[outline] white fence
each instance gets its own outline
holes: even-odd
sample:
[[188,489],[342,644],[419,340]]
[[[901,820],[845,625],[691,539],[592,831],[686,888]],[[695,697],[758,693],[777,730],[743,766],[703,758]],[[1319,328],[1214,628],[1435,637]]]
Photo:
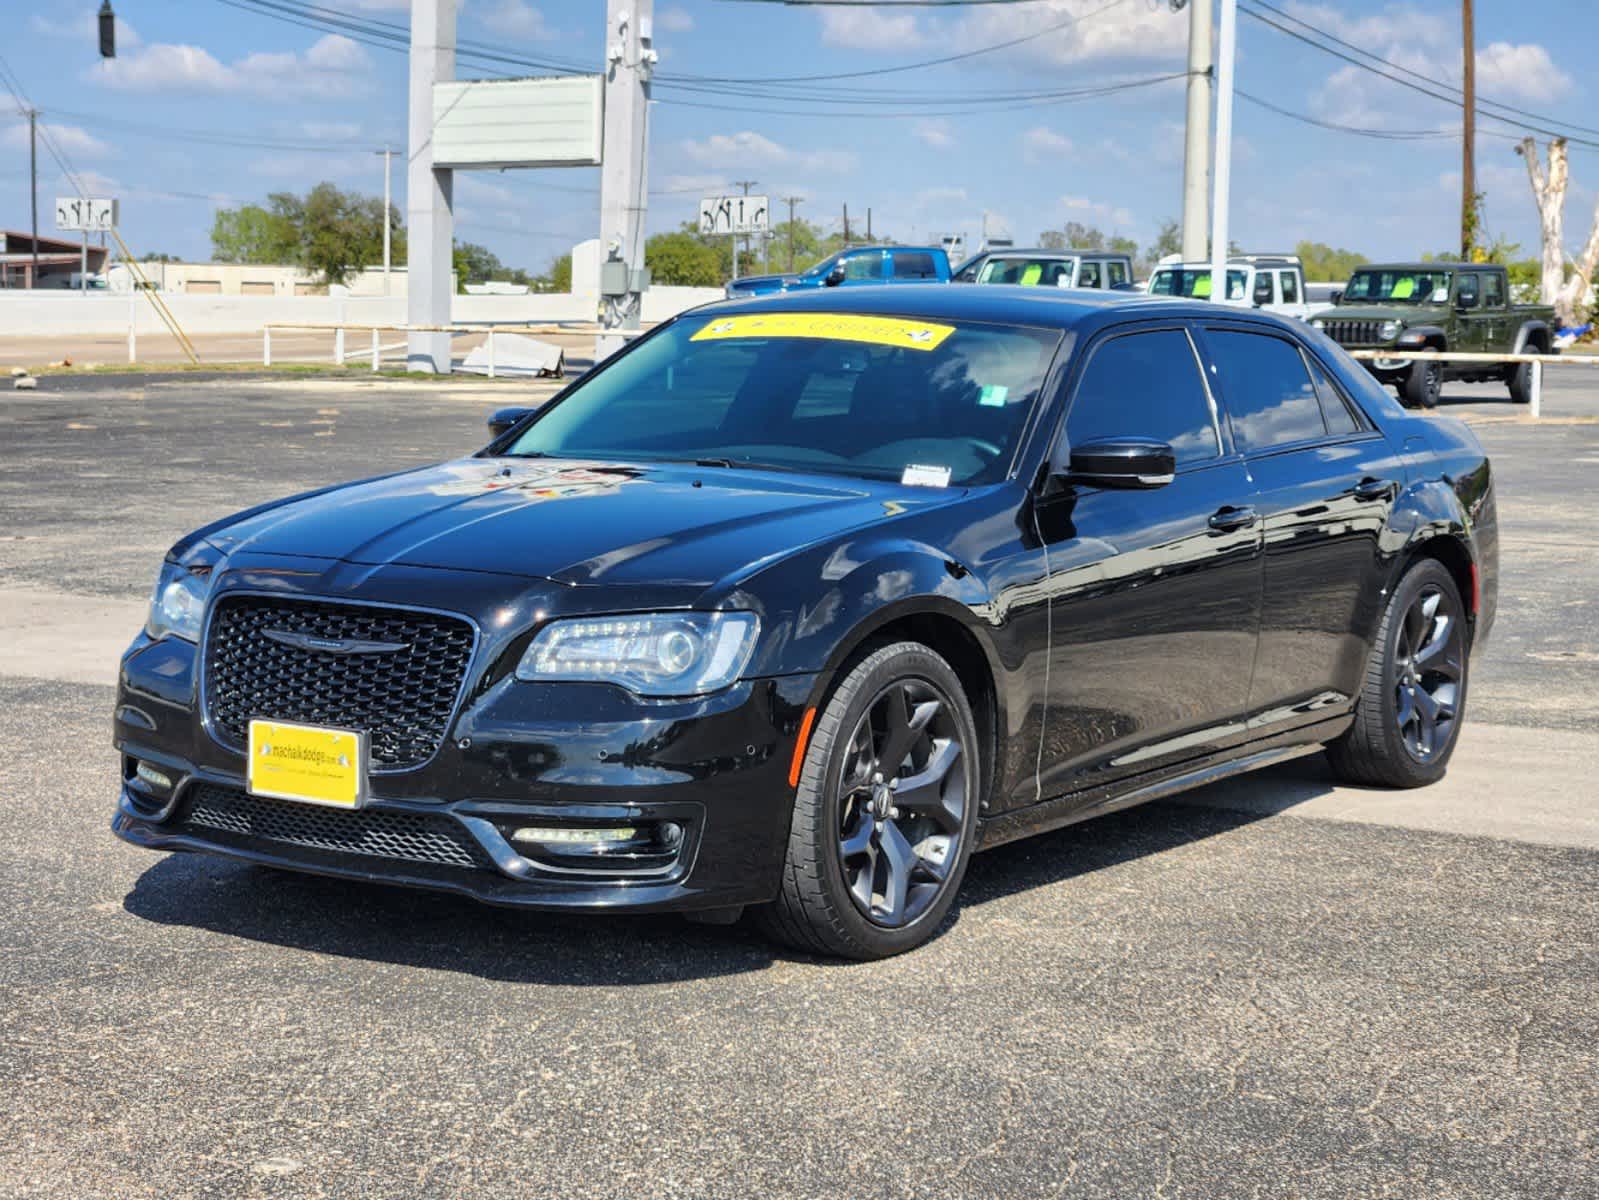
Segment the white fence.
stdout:
[[1510,364],[1530,363],[1532,367],[1530,386],[1529,415],[1535,419],[1540,417],[1543,373],[1545,365],[1599,367],[1599,356],[1583,355],[1511,354],[1492,354],[1465,352],[1443,352],[1431,351],[1399,353],[1388,350],[1354,350],[1349,352],[1352,357],[1362,360],[1391,360]]

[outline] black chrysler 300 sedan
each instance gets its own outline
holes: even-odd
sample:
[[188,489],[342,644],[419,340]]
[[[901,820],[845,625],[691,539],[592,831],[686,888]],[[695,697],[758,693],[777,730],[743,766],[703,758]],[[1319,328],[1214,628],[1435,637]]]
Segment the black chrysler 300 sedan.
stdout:
[[747,907],[777,937],[808,950],[866,959],[917,946],[946,918],[972,851],[1323,747],[1344,779],[1415,786],[1441,777],[1460,732],[1471,653],[1493,621],[1498,538],[1489,463],[1472,434],[1452,419],[1410,416],[1330,341],[1304,325],[1201,303],[1030,289],[886,288],[716,304],[667,322],[463,459],[293,497],[222,519],[180,540],[162,565],[147,626],[123,658],[113,729],[124,767],[114,832],[151,849],[206,851],[279,867],[450,890],[492,903],[550,909],[681,909],[718,921]]

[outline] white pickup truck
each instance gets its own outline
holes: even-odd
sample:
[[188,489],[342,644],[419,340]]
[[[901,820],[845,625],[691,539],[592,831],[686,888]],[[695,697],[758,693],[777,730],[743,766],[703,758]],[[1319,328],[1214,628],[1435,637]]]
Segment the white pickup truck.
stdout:
[[[1313,306],[1308,303],[1301,261],[1296,255],[1236,255],[1228,259],[1226,294],[1222,302],[1234,306],[1257,308],[1302,320],[1308,317]],[[1149,281],[1148,294],[1193,298],[1214,298],[1210,264],[1178,261],[1164,261],[1158,264]]]

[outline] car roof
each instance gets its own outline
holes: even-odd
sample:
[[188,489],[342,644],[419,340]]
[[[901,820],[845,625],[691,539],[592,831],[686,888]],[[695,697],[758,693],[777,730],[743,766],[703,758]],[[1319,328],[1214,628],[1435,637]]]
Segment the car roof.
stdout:
[[1117,251],[1069,248],[1023,248],[1003,247],[983,251],[976,255],[977,258],[1008,256],[1022,256],[1040,258],[1102,258],[1131,259],[1129,254]]
[[907,244],[887,244],[867,243],[847,246],[834,253],[877,250],[882,251],[903,251],[907,250],[919,252],[944,251],[944,247],[938,246]]
[[1217,306],[1207,301],[1151,296],[1139,292],[1046,288],[1005,285],[966,286],[929,283],[917,285],[864,285],[842,289],[808,290],[720,301],[690,310],[693,316],[771,312],[855,313],[933,320],[963,320],[1062,329],[1089,329],[1125,317],[1245,319],[1276,325],[1288,324],[1275,316]]
[[1504,269],[1501,264],[1438,260],[1421,262],[1363,263],[1352,270],[1392,270],[1422,272],[1442,269],[1461,270]]

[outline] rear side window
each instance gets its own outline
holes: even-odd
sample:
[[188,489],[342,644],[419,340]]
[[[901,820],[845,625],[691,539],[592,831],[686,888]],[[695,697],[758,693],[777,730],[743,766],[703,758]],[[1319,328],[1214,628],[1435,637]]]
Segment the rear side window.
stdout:
[[1133,436],[1158,439],[1172,445],[1178,465],[1219,457],[1220,448],[1209,399],[1188,335],[1180,330],[1153,330],[1116,337],[1096,347],[1077,385],[1068,418],[1066,434],[1069,445],[1079,445],[1101,438]]
[[1486,273],[1482,275],[1483,289],[1483,307],[1503,307],[1505,302],[1503,283],[1503,278],[1495,273]]
[[1298,303],[1300,298],[1299,293],[1297,277],[1292,271],[1281,271],[1279,275],[1279,285],[1283,303]]
[[930,254],[909,252],[894,252],[893,257],[893,274],[895,278],[906,278],[929,279],[938,278],[933,258]]
[[1244,453],[1325,437],[1326,431],[1321,405],[1301,353],[1295,344],[1275,336],[1208,327],[1204,339],[1218,372],[1235,440]]
[[1304,357],[1309,370],[1328,432],[1335,437],[1360,432],[1361,425],[1340,393],[1329,379],[1319,364],[1307,353]]
[[1107,263],[1108,281],[1109,286],[1115,287],[1127,284],[1129,280],[1129,275],[1127,264],[1121,261],[1111,261]]

